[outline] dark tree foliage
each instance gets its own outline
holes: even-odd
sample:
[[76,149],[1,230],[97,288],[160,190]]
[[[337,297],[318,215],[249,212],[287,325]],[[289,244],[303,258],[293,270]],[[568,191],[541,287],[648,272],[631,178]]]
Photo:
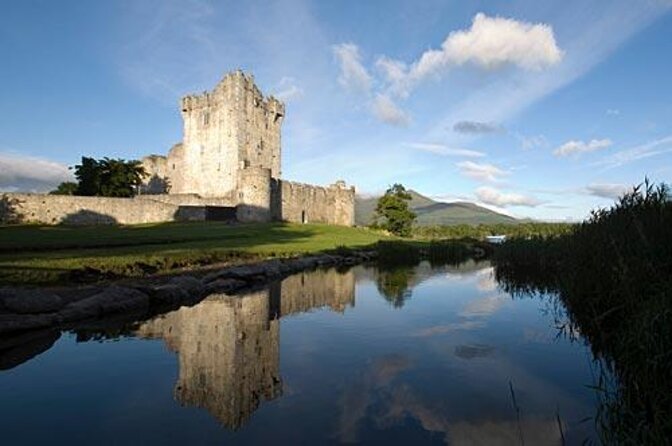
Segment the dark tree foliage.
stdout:
[[412,226],[416,216],[409,208],[409,202],[412,198],[402,184],[395,184],[386,190],[384,195],[378,200],[375,212],[376,224],[396,235],[406,237],[410,235]]
[[137,189],[142,183],[143,178],[147,175],[140,161],[135,160],[111,159],[106,157],[100,160],[83,157],[80,165],[75,166],[75,175],[78,181],[76,195],[115,197],[130,197],[136,194]]
[[50,195],[75,195],[78,188],[78,184],[74,182],[61,182],[57,187],[57,188],[49,192]]

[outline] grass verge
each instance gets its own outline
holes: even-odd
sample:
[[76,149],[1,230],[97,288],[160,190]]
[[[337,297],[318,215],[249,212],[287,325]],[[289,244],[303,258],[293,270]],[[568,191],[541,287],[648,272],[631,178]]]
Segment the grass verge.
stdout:
[[25,225],[0,227],[0,283],[40,284],[88,281],[102,278],[133,277],[165,272],[184,267],[194,267],[217,263],[236,263],[265,258],[298,255],[332,250],[339,247],[358,248],[370,245],[387,237],[366,229],[314,224],[304,225],[279,223],[230,225],[216,222],[194,222],[131,226],[76,227]]

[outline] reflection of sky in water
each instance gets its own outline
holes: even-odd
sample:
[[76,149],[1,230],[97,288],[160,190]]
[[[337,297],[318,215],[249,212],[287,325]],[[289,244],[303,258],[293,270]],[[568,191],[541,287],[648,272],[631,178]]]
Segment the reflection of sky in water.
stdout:
[[[401,308],[395,308],[378,293],[375,270],[359,267],[344,276],[309,276],[283,285],[279,304],[273,305],[273,293],[257,293],[251,298],[223,298],[149,322],[137,330],[145,339],[125,338],[118,342],[75,343],[73,336],[62,337],[51,350],[14,369],[0,373],[0,439],[23,439],[22,444],[58,442],[110,444],[255,443],[264,442],[318,444],[344,442],[487,444],[537,444],[560,444],[559,417],[569,444],[593,436],[591,421],[582,424],[578,421],[595,414],[594,395],[584,386],[591,383],[589,348],[555,336],[553,318],[541,311],[544,302],[534,299],[514,299],[497,289],[490,265],[471,262],[461,267],[444,267],[433,270],[425,263],[408,280],[413,292]],[[280,308],[280,327],[267,321],[268,308]],[[229,416],[243,421],[236,431],[222,428]],[[520,414],[519,419],[513,404],[512,388]]]

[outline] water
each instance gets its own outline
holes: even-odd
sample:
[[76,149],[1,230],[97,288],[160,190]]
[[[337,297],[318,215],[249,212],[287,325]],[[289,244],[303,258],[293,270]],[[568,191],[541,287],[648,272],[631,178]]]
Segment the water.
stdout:
[[239,296],[214,295],[193,307],[181,309],[144,322],[63,333],[50,349],[0,374],[0,444],[178,444],[318,444],[341,443],[426,444],[559,444],[594,440],[595,393],[586,386],[594,383],[592,359],[588,346],[559,335],[548,300],[536,298],[513,299],[498,289],[489,264],[470,261],[460,266],[432,268],[427,264],[385,272],[362,266],[343,272],[332,270],[298,274],[268,288]]

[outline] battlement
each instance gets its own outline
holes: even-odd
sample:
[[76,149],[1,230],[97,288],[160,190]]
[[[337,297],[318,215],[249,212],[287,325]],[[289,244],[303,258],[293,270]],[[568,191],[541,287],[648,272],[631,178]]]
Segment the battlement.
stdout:
[[150,174],[150,179],[142,189],[144,193],[197,194],[205,198],[225,197],[236,204],[238,219],[244,221],[266,221],[271,218],[299,222],[319,222],[352,225],[354,212],[354,189],[340,182],[324,187],[281,181],[281,128],[285,115],[285,105],[274,96],[265,96],[257,86],[253,75],[238,70],[226,74],[212,90],[183,97],[181,102],[184,136],[183,142],[174,146],[166,157],[154,156],[143,159],[143,165]]

